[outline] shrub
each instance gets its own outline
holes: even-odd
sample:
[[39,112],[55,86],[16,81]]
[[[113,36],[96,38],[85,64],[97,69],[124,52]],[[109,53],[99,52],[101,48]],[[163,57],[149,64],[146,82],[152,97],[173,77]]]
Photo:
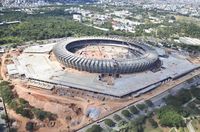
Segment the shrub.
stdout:
[[36,117],[37,118],[42,121],[47,118],[50,120],[55,120],[57,118],[56,115],[52,114],[51,112],[47,112],[40,109],[35,108],[32,110],[34,114]]
[[19,102],[21,106],[25,106],[23,107],[29,106],[29,102],[23,99],[24,98],[19,98]]
[[23,107],[24,106],[21,106],[17,108],[16,111],[17,114],[21,114],[21,115],[30,119],[32,119],[34,116],[31,110]]

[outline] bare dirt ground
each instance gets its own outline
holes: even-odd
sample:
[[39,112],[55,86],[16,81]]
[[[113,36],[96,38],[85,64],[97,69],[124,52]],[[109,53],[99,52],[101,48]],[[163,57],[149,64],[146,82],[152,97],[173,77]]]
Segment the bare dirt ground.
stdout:
[[[84,115],[89,107],[94,107],[100,109],[102,115],[106,115],[112,111],[118,109],[120,105],[121,106],[125,105],[127,103],[110,101],[104,102],[96,100],[90,100],[90,102],[82,98],[64,97],[52,94],[52,93],[53,92],[44,90],[38,89],[27,88],[22,82],[16,79],[12,81],[14,85],[14,89],[17,93],[19,97],[29,101],[30,105],[35,107],[38,108],[44,109],[45,111],[49,111],[53,113],[58,115],[58,120],[60,125],[58,125],[56,130],[62,131],[66,130],[67,131],[75,130],[88,123],[93,121],[92,120]],[[82,109],[82,112],[78,114],[75,112],[73,107],[80,108]],[[65,119],[69,117],[70,114],[70,117],[73,117],[72,120],[67,120]],[[25,124],[22,124],[20,128],[20,129],[25,128],[24,126]],[[41,130],[50,129],[48,128],[41,128]],[[26,121],[22,122],[26,123]],[[11,113],[12,114],[15,112]],[[22,119],[24,118],[19,118]]]
[[117,58],[121,58],[125,59],[126,57],[124,56],[130,55],[128,49],[121,47],[105,46],[88,46],[86,47],[81,49],[75,52],[75,54],[81,56],[89,58],[104,59],[104,58],[108,59]]
[[1,58],[1,75],[3,80],[7,80],[6,73],[6,69],[5,62],[7,54],[6,52]]
[[[81,121],[84,119],[84,123],[86,121],[88,121],[82,117],[84,117],[84,111],[83,111],[77,115],[75,111],[74,112],[74,108],[80,108],[83,110],[85,110],[88,104],[86,101],[77,99],[70,99],[53,95],[50,92],[46,91],[40,92],[39,90],[35,90],[30,88],[28,89],[24,87],[19,84],[15,84],[15,89],[18,94],[20,98],[24,98],[24,99],[29,101],[30,105],[35,106],[33,107],[44,109],[45,111],[49,111],[53,113],[58,115],[58,120],[61,120],[62,123],[60,123],[64,126],[70,126],[70,125],[72,122]],[[69,116],[74,118],[71,120],[66,120],[66,117]],[[75,125],[77,126],[72,126],[69,128],[73,129],[79,126],[80,125]],[[65,128],[66,127],[62,128],[65,129]]]

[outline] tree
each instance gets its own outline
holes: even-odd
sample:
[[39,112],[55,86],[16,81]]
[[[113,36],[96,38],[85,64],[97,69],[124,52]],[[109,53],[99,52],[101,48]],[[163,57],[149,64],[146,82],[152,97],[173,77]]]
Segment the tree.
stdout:
[[36,116],[37,116],[37,118],[43,121],[46,117],[47,115],[47,113],[43,111],[39,111]]
[[140,113],[139,112],[137,108],[133,105],[134,106],[130,106],[129,109],[131,112],[131,113],[136,114]]
[[120,121],[122,119],[119,115],[115,114],[114,115],[113,117],[115,121]]
[[192,87],[190,90],[193,96],[198,98],[199,96],[200,98],[200,89],[195,87]]
[[31,132],[34,131],[34,123],[32,122],[27,122],[26,125],[26,130]]
[[175,127],[183,126],[184,125],[183,120],[180,114],[177,112],[175,110],[172,106],[166,106],[162,107],[159,111],[158,109],[158,118],[160,119],[160,123],[162,126]]
[[154,114],[153,111],[148,111],[146,115],[147,118],[151,118]]
[[191,100],[192,98],[190,91],[191,90],[185,89],[181,90],[176,96],[176,98],[182,103],[180,104],[184,104]]
[[115,122],[114,122],[110,119],[105,119],[104,122],[107,126],[112,127],[116,126],[115,125]]
[[138,124],[144,124],[146,119],[147,118],[143,115],[141,115],[135,119],[135,122]]
[[128,124],[128,131],[133,132],[143,132],[143,128],[142,124],[139,123],[135,121],[130,121]]
[[127,118],[130,118],[132,115],[128,110],[124,110],[120,113],[123,113],[121,114]]
[[170,105],[180,107],[182,105],[181,101],[177,100],[178,99],[174,96],[170,95],[166,98],[165,97],[165,101],[167,105]]
[[171,20],[176,20],[175,16],[171,16]]
[[0,94],[5,102],[6,103],[9,105],[12,101],[12,100],[14,97],[10,86],[8,82],[3,81],[3,82],[0,83]]
[[141,110],[143,110],[148,107],[144,104],[138,104],[136,106]]
[[151,100],[146,100],[145,103],[150,107],[152,107],[154,105]]
[[1,118],[5,120],[7,123],[9,121],[8,116],[7,118],[6,114],[1,114]]
[[95,124],[96,125],[94,125],[90,128],[85,131],[87,132],[102,132],[103,130],[100,126]]
[[12,100],[9,106],[10,108],[16,111],[16,110],[18,106],[17,102],[14,100]]
[[149,121],[153,127],[153,128],[157,128],[158,127],[158,123],[154,120],[155,119],[149,118]]
[[182,116],[185,117],[189,117],[190,113],[191,115],[192,113],[190,109],[187,108],[189,107],[182,107],[182,110],[180,111]]
[[118,123],[118,127],[120,127],[126,125],[128,123],[126,121],[122,120],[122,121]]

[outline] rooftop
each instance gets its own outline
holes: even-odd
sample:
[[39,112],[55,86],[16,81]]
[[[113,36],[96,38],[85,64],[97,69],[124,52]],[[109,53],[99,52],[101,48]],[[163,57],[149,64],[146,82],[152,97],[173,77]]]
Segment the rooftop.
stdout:
[[56,43],[51,43],[53,44],[39,45],[31,46],[29,47],[24,50],[24,53],[49,53],[52,49],[55,44]]
[[188,45],[200,46],[200,39],[187,37],[181,37],[179,38],[180,42],[181,42]]

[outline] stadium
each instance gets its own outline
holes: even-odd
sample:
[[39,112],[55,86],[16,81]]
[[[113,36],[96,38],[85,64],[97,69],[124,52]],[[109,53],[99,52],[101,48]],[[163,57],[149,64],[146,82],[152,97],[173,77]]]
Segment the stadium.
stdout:
[[158,60],[158,56],[156,52],[148,46],[143,44],[138,44],[135,42],[129,42],[121,40],[104,38],[89,38],[87,39],[79,39],[71,41],[67,43],[65,43],[59,44],[54,47],[53,51],[57,58],[61,63],[67,67],[73,68],[82,71],[86,71],[92,73],[115,74],[121,74],[139,72],[146,70],[154,66],[155,64]]
[[80,38],[68,38],[55,43],[30,46],[25,47],[18,57],[13,58],[13,63],[7,65],[8,74],[10,78],[20,78],[26,81],[28,85],[47,90],[58,91],[59,95],[78,96],[83,98],[88,97],[102,99],[106,98],[110,99],[115,98],[134,97],[139,96],[152,90],[171,80],[175,80],[199,68],[199,65],[191,63],[185,56],[178,53],[176,51],[168,53],[163,48],[151,46],[143,42],[138,42],[131,40],[126,40],[117,38],[97,37],[82,37]]

